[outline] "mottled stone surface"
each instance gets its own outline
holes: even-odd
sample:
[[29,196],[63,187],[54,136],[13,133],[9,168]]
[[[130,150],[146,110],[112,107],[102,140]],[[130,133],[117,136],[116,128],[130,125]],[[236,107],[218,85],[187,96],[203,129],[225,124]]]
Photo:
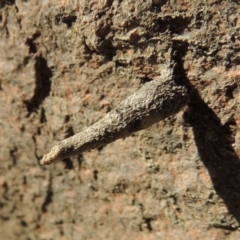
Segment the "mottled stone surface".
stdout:
[[[187,0],[135,1],[126,0],[58,1],[17,0],[0,2],[0,209],[0,239],[27,240],[74,239],[138,239],[174,239],[239,239],[240,209],[240,40],[240,4],[238,0],[226,1],[209,0],[204,2]],[[39,163],[40,158],[51,149],[54,143],[85,129],[103,116],[146,82],[158,78],[165,63],[169,61],[172,52],[179,67],[179,75],[188,87],[191,101],[187,107],[177,114],[127,138],[116,141],[103,148],[90,151],[51,166],[41,167]]]

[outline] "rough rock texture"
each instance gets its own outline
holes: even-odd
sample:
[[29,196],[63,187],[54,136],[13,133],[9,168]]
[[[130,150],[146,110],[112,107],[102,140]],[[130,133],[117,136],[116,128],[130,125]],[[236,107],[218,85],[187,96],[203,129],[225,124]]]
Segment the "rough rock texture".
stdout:
[[[0,192],[0,239],[26,240],[74,239],[161,239],[240,239],[240,53],[240,2],[236,0],[223,1],[215,0],[200,1],[184,0],[152,0],[143,1],[121,0],[42,1],[32,0],[1,1],[0,2]],[[86,152],[76,157],[45,167],[39,166],[39,160],[56,142],[83,130],[100,119],[110,110],[148,81],[156,79],[161,73],[161,66],[172,59],[177,63],[181,80],[188,88],[191,102],[183,111],[147,129],[115,142],[103,148]]]

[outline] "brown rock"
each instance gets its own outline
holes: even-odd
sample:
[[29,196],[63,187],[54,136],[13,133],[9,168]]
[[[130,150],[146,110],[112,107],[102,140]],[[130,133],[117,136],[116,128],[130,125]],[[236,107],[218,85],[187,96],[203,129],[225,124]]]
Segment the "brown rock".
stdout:
[[[240,166],[239,162],[240,126],[240,97],[239,36],[240,18],[238,1],[189,1],[115,1],[111,0],[83,1],[0,1],[0,171],[0,239],[150,239],[239,239],[240,207]],[[187,85],[190,97],[190,104],[177,114],[127,138],[118,140],[101,149],[90,151],[47,167],[40,167],[39,160],[57,142],[83,130],[97,121],[129,95],[135,92],[142,84],[159,76],[163,65],[171,60],[172,56],[182,83]]]

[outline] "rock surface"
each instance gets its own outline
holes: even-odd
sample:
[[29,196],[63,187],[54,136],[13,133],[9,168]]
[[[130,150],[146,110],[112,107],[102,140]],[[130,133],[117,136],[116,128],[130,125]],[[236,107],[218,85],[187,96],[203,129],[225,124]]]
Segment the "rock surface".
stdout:
[[[62,240],[69,239],[144,239],[185,240],[202,239],[239,239],[240,209],[240,47],[240,4],[238,0],[226,1],[155,0],[139,1],[122,0],[58,1],[17,0],[13,1],[0,1],[0,184],[0,239]],[[39,160],[56,142],[83,130],[97,121],[146,82],[157,78],[161,73],[161,66],[170,60],[173,52],[179,68],[179,75],[188,87],[191,101],[187,107],[177,114],[127,138],[116,141],[103,148],[90,151],[50,166],[39,166]]]

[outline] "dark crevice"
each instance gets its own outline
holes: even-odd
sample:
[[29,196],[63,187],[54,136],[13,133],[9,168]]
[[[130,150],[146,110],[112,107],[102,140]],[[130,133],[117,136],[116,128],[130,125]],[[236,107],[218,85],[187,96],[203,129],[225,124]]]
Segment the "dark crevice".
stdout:
[[234,90],[237,88],[237,84],[235,83],[233,83],[233,84],[225,86],[225,96],[230,99],[233,99],[234,98],[233,95]]
[[45,110],[42,106],[40,113],[40,123],[44,123],[48,120],[46,120]]
[[50,78],[52,77],[52,73],[50,69],[47,65],[46,59],[41,56],[37,56],[34,68],[35,68],[35,86],[34,93],[31,99],[27,100],[24,101],[25,104],[29,113],[29,114],[37,110],[42,103],[47,96],[48,98],[51,88],[51,83]]
[[154,21],[154,31],[156,31],[162,33],[166,32],[167,31],[171,32],[173,34],[181,34],[184,29],[188,28],[188,27],[191,22],[191,17],[178,16],[173,18],[172,16],[165,16],[162,18],[160,18]]
[[153,80],[146,76],[141,78],[140,79],[140,84],[144,84],[151,81]]
[[151,225],[151,223],[152,219],[150,218],[143,218],[144,222],[145,223],[148,230],[148,231],[152,231],[153,229]]
[[62,22],[66,24],[68,28],[71,28],[73,23],[76,21],[77,17],[75,16],[66,16],[68,17],[64,17],[62,20]]
[[15,0],[1,0],[0,3],[0,9],[4,7],[6,6],[4,5],[14,5],[15,4]]
[[240,4],[240,0],[230,0],[233,2],[237,4]]
[[29,225],[23,220],[21,220],[21,224],[23,227],[27,227]]
[[97,48],[98,49],[90,49],[88,45],[85,42],[84,45],[85,49],[84,50],[85,58],[86,60],[90,60],[92,58],[92,54],[95,53],[98,55],[100,54],[106,57],[106,60],[110,61],[114,60],[113,59],[116,55],[116,50],[113,46],[112,44],[112,40],[110,39],[103,39],[102,42],[100,42]]
[[[240,160],[232,146],[233,141],[231,126],[237,124],[232,120],[228,124],[222,125],[221,121],[211,108],[204,102],[199,93],[198,90],[193,87],[187,77],[183,67],[183,58],[187,50],[186,45],[182,45],[178,42],[173,44],[173,59],[176,63],[175,66],[178,82],[185,85],[187,87],[190,100],[188,106],[188,108],[184,114],[185,122],[191,126],[193,130],[194,138],[201,159],[206,168],[207,168],[213,184],[214,188],[219,196],[223,199],[229,211],[234,217],[240,223]],[[214,138],[210,137],[214,135]]]
[[[143,215],[142,220],[142,221],[140,225],[139,226],[140,231],[141,231],[145,230],[143,229],[143,225],[146,227],[149,232],[153,230],[152,225],[151,227],[151,222],[153,219],[154,218],[144,217]],[[144,207],[142,203],[138,203],[139,208],[142,214],[144,213]],[[134,201],[133,204],[134,205],[135,205]]]
[[16,153],[18,149],[16,148],[18,147],[14,147],[14,149],[10,150],[10,155],[12,159],[13,165],[16,165],[17,161]]
[[151,11],[157,13],[161,11],[161,7],[167,3],[167,0],[152,0],[152,4],[150,10]]
[[72,127],[68,127],[66,131],[65,130],[64,138],[66,138],[70,137],[74,135],[74,132]]
[[98,170],[94,170],[93,172],[93,176],[94,180],[96,180],[97,182],[98,178]]
[[[107,0],[105,4],[109,7],[111,7],[114,1],[115,0]],[[119,2],[121,2],[120,0]]]
[[82,164],[84,161],[84,159],[82,155],[78,155],[77,157],[78,167],[79,172],[80,171],[82,166]]
[[64,121],[64,123],[68,123],[70,120],[70,116],[68,115],[66,115]]
[[5,181],[2,185],[3,193],[6,194],[7,193],[9,188],[7,183]]
[[[37,144],[35,135],[33,135],[32,138],[34,145],[34,153],[37,160],[38,160],[42,159],[38,156],[37,151]],[[39,128],[36,130],[39,131]]]
[[70,158],[66,158],[62,160],[65,165],[65,169],[71,170],[74,169],[73,163]]
[[34,34],[33,35],[31,38],[27,38],[26,42],[24,43],[29,46],[29,53],[36,53],[37,51],[37,46],[35,42],[36,39],[40,36],[40,32],[38,32]]
[[53,194],[52,185],[52,176],[50,176],[48,188],[46,197],[44,203],[42,205],[41,209],[43,213],[47,212],[47,207],[52,201]]
[[76,22],[77,18],[74,14],[74,13],[67,14],[69,15],[62,13],[60,13],[56,15],[55,18],[55,24],[59,25],[59,24],[63,23],[67,25],[68,28],[71,28],[74,22]]
[[129,63],[117,60],[115,61],[116,67],[124,67],[129,66]]
[[103,38],[99,43],[97,48],[98,52],[108,57],[109,60],[111,61],[116,54],[116,48],[113,47],[112,43],[112,39],[107,39]]
[[235,226],[224,226],[220,224],[214,224],[213,227],[218,228],[223,230],[232,231],[236,231],[238,228],[238,226],[234,227]]
[[10,35],[9,32],[8,27],[5,25],[6,36],[8,39]]
[[26,56],[26,58],[25,56],[22,62],[22,65],[25,66],[27,65],[30,59],[30,56]]

